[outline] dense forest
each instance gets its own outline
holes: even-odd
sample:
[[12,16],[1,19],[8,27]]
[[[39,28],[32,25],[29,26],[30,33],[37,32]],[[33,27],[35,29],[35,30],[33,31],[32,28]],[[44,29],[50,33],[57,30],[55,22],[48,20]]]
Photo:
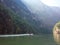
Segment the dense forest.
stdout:
[[[59,17],[59,14],[57,12],[55,12],[55,9],[54,9],[55,7],[54,8],[53,7],[49,7],[49,6],[44,5],[41,1],[40,5],[37,7],[36,6],[34,7],[35,4],[33,4],[33,6],[31,7],[31,4],[29,3],[30,5],[26,4],[20,0],[9,0],[9,1],[8,0],[0,0],[0,15],[2,15],[2,17],[0,19],[1,20],[1,24],[3,22],[3,24],[4,26],[3,27],[0,25],[0,27],[2,27],[1,29],[1,31],[0,30],[1,34],[23,34],[23,33],[34,33],[34,34],[41,34],[42,33],[42,34],[51,34],[52,32],[53,27],[56,22],[60,21],[60,17]],[[39,6],[39,10],[36,11],[35,7],[38,9]],[[55,8],[59,10],[58,8]],[[36,12],[34,13],[35,10]],[[28,8],[27,5],[28,5]],[[41,8],[41,7],[43,7]],[[30,9],[30,8],[32,8]],[[33,9],[31,10],[31,9]],[[3,19],[5,19],[3,20]],[[6,21],[6,20],[8,20]],[[4,28],[6,28],[4,29]],[[30,6],[30,7],[29,6]],[[56,13],[56,14],[55,13]]]
[[23,20],[20,16],[16,15],[16,13],[15,13],[9,9],[8,9],[0,4],[0,34],[14,34],[27,33],[32,33],[34,29],[31,27],[32,26],[28,24],[27,21]]
[[[0,34],[20,34],[29,33],[40,34],[39,31],[37,31],[38,26],[36,29],[35,25],[32,25],[35,23],[32,24],[30,23],[26,20],[25,20],[18,15],[8,8],[1,4],[0,5]],[[43,32],[43,28],[40,29],[42,30],[41,33]],[[35,24],[37,24],[36,21]],[[34,22],[34,20],[32,21]],[[45,31],[45,28],[44,29]],[[38,30],[39,30],[39,29],[38,28]]]

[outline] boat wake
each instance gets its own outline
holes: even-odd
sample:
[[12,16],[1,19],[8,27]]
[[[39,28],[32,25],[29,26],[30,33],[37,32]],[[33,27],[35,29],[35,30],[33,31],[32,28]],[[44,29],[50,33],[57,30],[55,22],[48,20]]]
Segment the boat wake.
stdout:
[[33,36],[33,34],[16,34],[14,35],[0,35],[0,37],[11,37],[22,36]]

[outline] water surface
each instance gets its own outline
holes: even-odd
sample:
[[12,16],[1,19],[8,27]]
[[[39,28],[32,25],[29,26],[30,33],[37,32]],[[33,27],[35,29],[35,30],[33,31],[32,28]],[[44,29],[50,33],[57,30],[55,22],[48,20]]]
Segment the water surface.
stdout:
[[0,38],[0,45],[56,45],[55,40],[54,42],[53,36],[48,34],[49,35],[45,34],[43,35],[38,35],[30,36],[26,36],[14,37],[10,37]]

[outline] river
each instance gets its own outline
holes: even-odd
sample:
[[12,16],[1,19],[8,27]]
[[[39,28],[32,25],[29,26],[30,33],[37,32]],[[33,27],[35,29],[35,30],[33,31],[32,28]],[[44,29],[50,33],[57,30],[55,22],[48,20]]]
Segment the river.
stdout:
[[28,36],[23,36],[11,37],[4,37],[2,38],[1,36],[0,41],[0,45],[56,45],[56,42],[54,40],[52,35],[48,34],[40,34],[42,35],[38,35]]

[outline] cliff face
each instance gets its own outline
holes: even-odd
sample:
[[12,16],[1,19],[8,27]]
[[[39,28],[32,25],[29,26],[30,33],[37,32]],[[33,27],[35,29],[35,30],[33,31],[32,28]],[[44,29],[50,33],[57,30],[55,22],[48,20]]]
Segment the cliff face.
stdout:
[[[13,23],[11,18],[8,13],[9,12],[1,7],[0,8],[0,34],[12,34],[14,29]],[[1,5],[0,4],[0,6],[1,6]]]

